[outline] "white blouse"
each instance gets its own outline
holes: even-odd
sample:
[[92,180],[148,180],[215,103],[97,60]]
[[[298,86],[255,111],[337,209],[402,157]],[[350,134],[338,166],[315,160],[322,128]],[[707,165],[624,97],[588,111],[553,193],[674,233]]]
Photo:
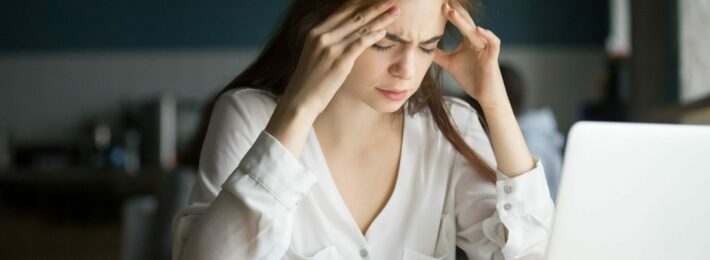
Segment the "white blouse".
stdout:
[[[226,92],[217,100],[210,121],[199,164],[199,174],[191,195],[189,207],[182,210],[175,216],[173,258],[179,258],[191,232],[196,232],[203,244],[224,244],[216,253],[222,259],[454,259],[457,245],[471,259],[542,259],[547,246],[554,209],[549,193],[543,168],[537,155],[535,168],[515,178],[509,178],[497,170],[497,180],[495,184],[483,178],[453,147],[438,129],[427,110],[414,114],[405,113],[403,144],[396,184],[389,200],[363,235],[339,193],[331,176],[316,136],[312,127],[301,158],[296,158],[264,129],[276,105],[276,97],[265,91],[253,89],[240,89]],[[490,142],[477,118],[476,111],[459,99],[446,97],[446,104],[456,125],[469,145],[496,169],[496,163]],[[212,203],[218,195],[225,198]],[[208,219],[208,223],[198,222],[199,219]],[[198,251],[197,256],[203,259],[204,254]]]

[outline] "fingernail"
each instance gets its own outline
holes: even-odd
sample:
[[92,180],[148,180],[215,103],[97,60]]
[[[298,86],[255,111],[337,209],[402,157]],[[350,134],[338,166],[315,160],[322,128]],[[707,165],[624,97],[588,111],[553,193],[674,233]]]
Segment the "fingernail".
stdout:
[[393,16],[397,16],[399,13],[399,8],[395,7],[392,7],[392,9],[391,7],[389,11],[388,9],[388,14]]

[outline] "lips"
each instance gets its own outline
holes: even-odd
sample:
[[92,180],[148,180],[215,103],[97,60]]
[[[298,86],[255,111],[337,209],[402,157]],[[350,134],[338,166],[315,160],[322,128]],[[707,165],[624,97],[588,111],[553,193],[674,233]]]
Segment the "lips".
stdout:
[[396,89],[386,89],[376,88],[379,90],[392,93],[400,93],[407,92],[407,90],[405,89],[398,90]]
[[396,101],[402,100],[407,95],[408,91],[409,90],[400,90],[394,89],[388,90],[377,88],[376,88],[383,96],[391,100]]

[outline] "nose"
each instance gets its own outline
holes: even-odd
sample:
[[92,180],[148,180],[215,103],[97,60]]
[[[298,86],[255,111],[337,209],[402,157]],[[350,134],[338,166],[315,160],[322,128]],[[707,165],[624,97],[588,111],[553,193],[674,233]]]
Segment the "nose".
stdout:
[[404,51],[399,55],[397,55],[397,61],[390,65],[389,69],[389,73],[394,76],[400,78],[404,80],[409,80],[413,78],[415,73],[415,60],[414,53],[411,49],[407,49],[409,50]]

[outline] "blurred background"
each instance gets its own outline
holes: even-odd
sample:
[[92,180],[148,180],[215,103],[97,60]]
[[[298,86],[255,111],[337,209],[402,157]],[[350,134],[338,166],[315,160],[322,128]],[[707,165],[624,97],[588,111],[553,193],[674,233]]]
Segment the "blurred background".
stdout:
[[[173,213],[186,204],[196,169],[196,153],[192,148],[204,104],[253,60],[272,34],[290,0],[182,1],[127,0],[123,1],[34,0],[0,2],[0,250],[2,259],[170,259],[170,229]],[[498,34],[503,42],[501,62],[506,68],[508,90],[517,105],[520,123],[533,152],[541,155],[544,165],[559,165],[566,134],[574,122],[585,120],[704,124],[710,124],[710,0],[589,0],[575,1],[485,0],[476,22]],[[448,76],[445,82],[447,94],[466,98]],[[553,193],[560,170],[552,166],[548,178]]]

